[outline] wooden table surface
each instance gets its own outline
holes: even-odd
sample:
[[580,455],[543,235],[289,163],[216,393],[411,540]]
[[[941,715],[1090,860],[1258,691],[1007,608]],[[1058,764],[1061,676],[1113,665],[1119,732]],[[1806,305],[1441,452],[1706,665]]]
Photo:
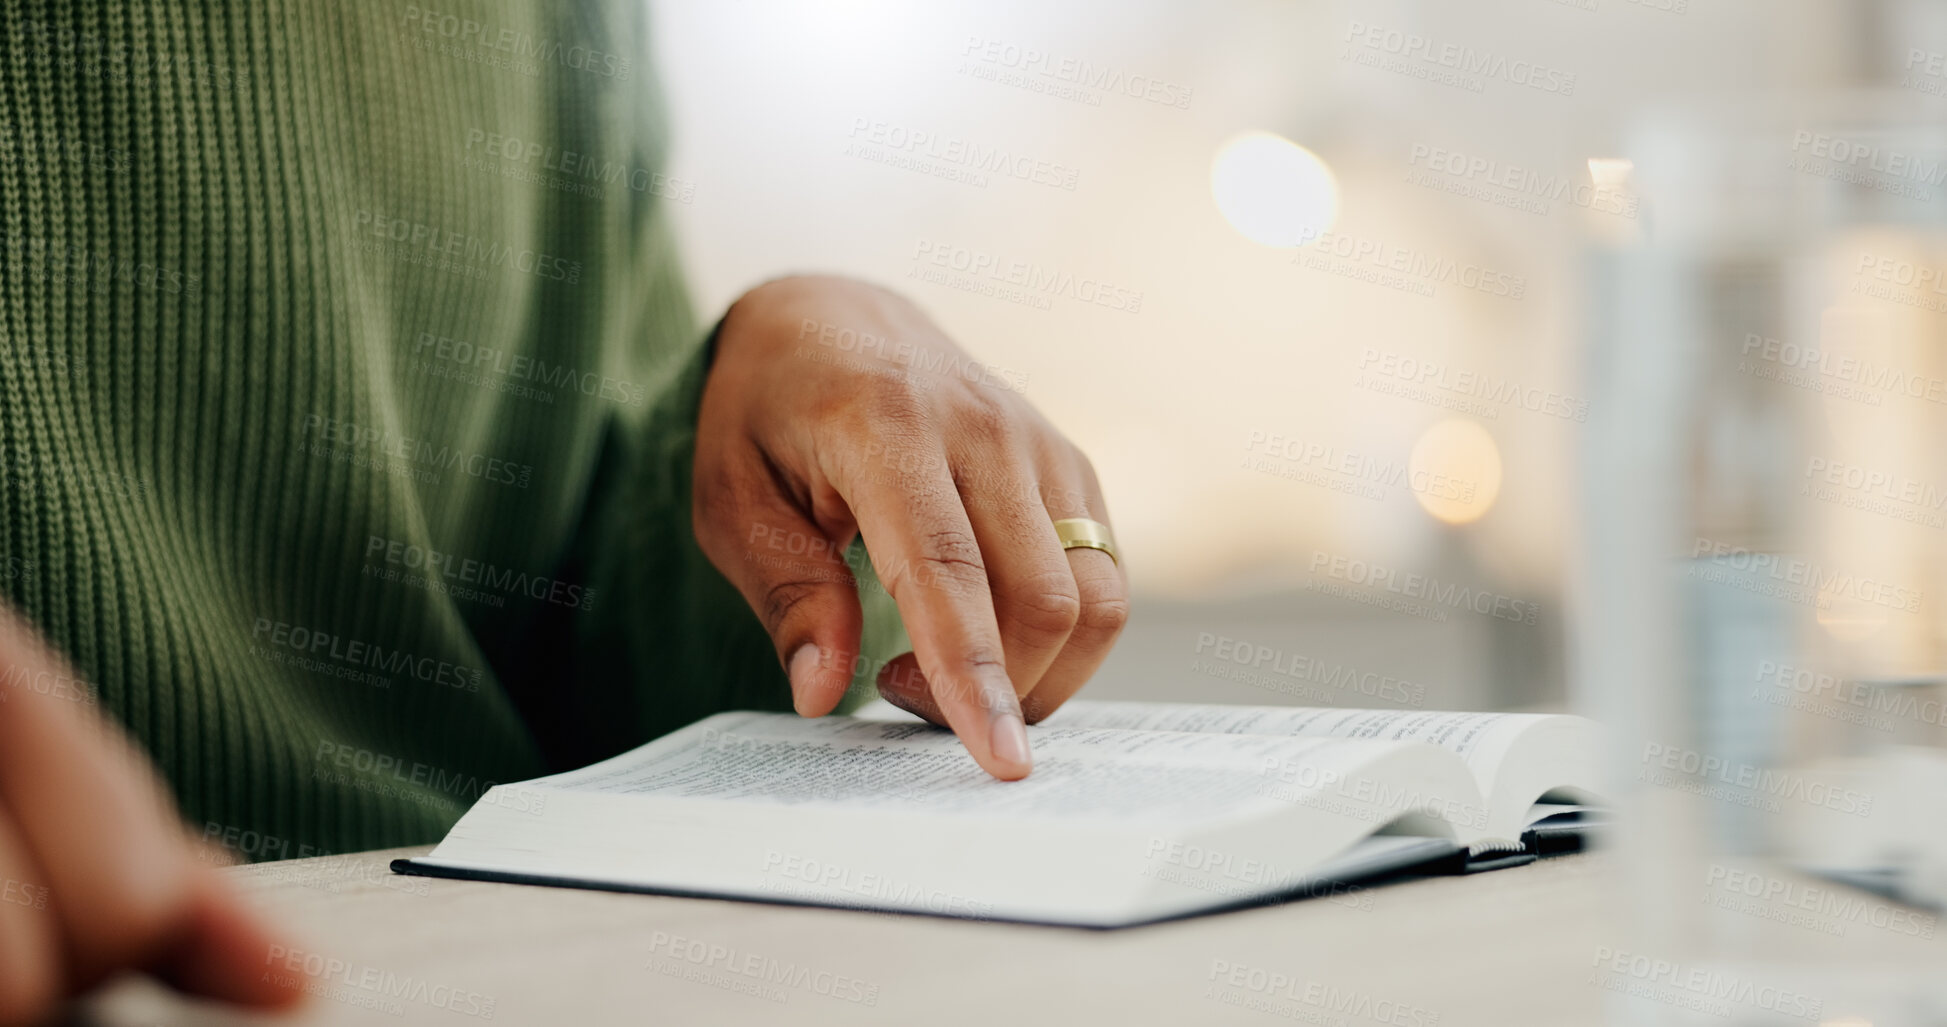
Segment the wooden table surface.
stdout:
[[[768,1022],[874,1024],[1389,1024],[1395,1027],[1600,1023],[1610,999],[1594,963],[1616,937],[1608,918],[1616,882],[1614,856],[1602,853],[1560,857],[1485,875],[1412,880],[1343,895],[1113,931],[1054,928],[765,904],[401,877],[386,870],[389,859],[425,851],[410,849],[247,866],[225,871],[298,940],[272,972],[319,971],[315,996],[297,1016],[268,1022],[315,1024],[704,1024]],[[87,1005],[82,1021],[150,1027],[261,1022],[184,1002],[147,983],[129,980]],[[1824,938],[1830,933],[1759,924],[1765,931]],[[1937,937],[1917,957],[1938,958]],[[1746,1023],[1714,1014],[1700,1022]]]

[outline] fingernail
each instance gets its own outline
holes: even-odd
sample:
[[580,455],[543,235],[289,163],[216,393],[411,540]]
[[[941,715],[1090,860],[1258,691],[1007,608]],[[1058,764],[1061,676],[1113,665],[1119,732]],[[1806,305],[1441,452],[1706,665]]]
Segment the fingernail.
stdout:
[[1000,761],[1014,764],[1024,769],[1032,769],[1032,759],[1023,720],[1018,714],[1008,712],[996,715],[991,724],[990,746],[995,757]]
[[807,642],[799,647],[792,655],[789,663],[788,674],[793,695],[794,707],[802,715],[804,701],[811,683],[811,677],[815,672],[820,662],[820,652],[817,644]]

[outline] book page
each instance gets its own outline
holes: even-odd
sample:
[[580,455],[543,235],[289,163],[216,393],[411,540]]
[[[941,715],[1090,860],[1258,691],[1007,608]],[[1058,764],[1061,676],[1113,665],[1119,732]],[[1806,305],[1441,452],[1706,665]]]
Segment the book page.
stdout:
[[[1295,737],[1421,743],[1445,749],[1461,759],[1491,809],[1486,834],[1508,841],[1519,835],[1529,807],[1543,795],[1556,792],[1590,802],[1597,795],[1593,755],[1599,741],[1593,724],[1572,715],[1357,709],[1085,700],[1072,700],[1042,722],[1045,726],[1143,733],[1157,731],[1199,733],[1217,737]],[[921,724],[920,719],[881,700],[859,710],[859,717],[894,723]]]
[[1529,807],[1545,794],[1559,791],[1585,801],[1596,797],[1593,755],[1599,743],[1593,724],[1568,715],[1216,705],[1074,700],[1043,723],[1103,729],[1193,731],[1227,735],[1273,735],[1420,742],[1449,750],[1464,761],[1490,810],[1484,835],[1511,844],[1525,825]]
[[929,725],[864,721],[838,717],[807,720],[786,714],[722,714],[639,749],[591,767],[533,782],[529,785],[590,792],[938,813],[1060,818],[1193,820],[1297,800],[1321,809],[1343,809],[1378,828],[1387,818],[1388,802],[1404,814],[1433,806],[1478,808],[1479,797],[1470,780],[1456,781],[1452,794],[1400,797],[1362,782],[1363,766],[1403,747],[1374,741],[1259,736],[1246,739],[1208,734],[1041,727],[1029,729],[1037,761],[1033,774],[1019,782],[1000,782],[977,768],[953,734]]
[[1489,774],[1514,738],[1533,724],[1549,719],[1547,715],[1485,712],[1461,712],[1253,706],[1072,700],[1043,722],[1050,726],[1246,735],[1270,735],[1427,742],[1456,753],[1479,773]]

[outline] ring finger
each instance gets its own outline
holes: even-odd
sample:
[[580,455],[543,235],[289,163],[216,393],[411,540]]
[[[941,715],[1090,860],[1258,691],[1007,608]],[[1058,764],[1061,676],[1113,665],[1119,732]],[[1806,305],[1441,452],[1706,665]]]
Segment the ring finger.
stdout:
[[[1065,644],[1022,705],[1027,723],[1039,722],[1072,697],[1099,668],[1126,623],[1129,610],[1127,576],[1116,557],[1098,549],[1077,546],[1066,550],[1065,556],[1076,586],[1081,608]],[[1084,518],[1110,524],[1094,471],[1080,454],[1074,454],[1060,462],[1060,473],[1048,475],[1044,513],[1052,535],[1054,520]]]

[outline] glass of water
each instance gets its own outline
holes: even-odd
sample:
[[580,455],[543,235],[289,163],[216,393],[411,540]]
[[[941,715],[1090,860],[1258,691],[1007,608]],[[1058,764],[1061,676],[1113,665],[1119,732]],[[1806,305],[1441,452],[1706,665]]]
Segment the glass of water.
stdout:
[[1947,772],[1942,753],[1947,569],[1947,128],[1912,97],[1860,95],[1808,105],[1734,106],[1645,119],[1602,167],[1639,202],[1633,225],[1589,234],[1582,353],[1592,410],[1581,447],[1573,690],[1579,706],[1610,727],[1609,779],[1619,812],[1610,857],[1622,882],[1613,926],[1590,962],[1614,1023],[1947,1023],[1947,950],[1933,920],[1947,881]]

